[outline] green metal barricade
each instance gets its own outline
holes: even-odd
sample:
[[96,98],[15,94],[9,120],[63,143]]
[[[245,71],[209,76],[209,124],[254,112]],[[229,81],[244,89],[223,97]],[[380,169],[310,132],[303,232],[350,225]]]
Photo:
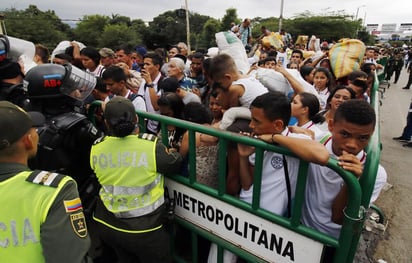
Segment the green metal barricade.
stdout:
[[[167,125],[183,127],[189,131],[189,177],[178,175],[167,175],[165,184],[170,196],[174,198],[176,204],[174,224],[181,228],[189,229],[191,239],[190,246],[182,251],[174,249],[174,262],[200,262],[198,247],[199,236],[219,246],[215,262],[223,262],[224,250],[230,251],[248,262],[321,262],[325,246],[336,248],[334,262],[352,262],[354,257],[365,218],[365,212],[372,194],[380,157],[379,121],[367,150],[368,154],[363,174],[359,182],[354,175],[342,169],[333,158],[329,160],[327,166],[340,174],[348,186],[350,199],[345,210],[345,216],[339,240],[313,229],[301,225],[301,210],[304,200],[304,196],[308,163],[300,160],[296,193],[290,219],[259,208],[262,164],[264,151],[272,151],[287,155],[294,156],[291,152],[281,147],[269,144],[259,140],[231,133],[176,119],[144,112],[138,112],[140,124],[144,127],[145,120],[150,119],[160,122],[163,142],[167,145]],[[226,160],[227,147],[229,142],[233,142],[252,145],[256,148],[256,155],[253,186],[253,201],[251,205],[225,193],[227,165]],[[218,188],[214,189],[196,182],[195,131],[211,135],[219,138],[219,153]],[[379,110],[376,97],[378,82],[376,81],[372,95],[371,102],[375,109],[379,120]],[[93,120],[94,108],[100,106],[100,101],[91,104],[89,118]]]

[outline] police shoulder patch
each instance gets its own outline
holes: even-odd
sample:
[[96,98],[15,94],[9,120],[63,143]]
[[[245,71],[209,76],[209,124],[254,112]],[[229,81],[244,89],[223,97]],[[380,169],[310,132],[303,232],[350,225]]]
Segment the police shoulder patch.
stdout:
[[71,224],[74,231],[79,237],[84,238],[86,237],[88,233],[87,228],[85,217],[82,211],[78,213],[74,213],[69,215],[70,217]]
[[26,181],[37,184],[47,186],[53,187],[57,187],[62,179],[66,176],[58,173],[38,170],[34,170],[26,179]]
[[155,141],[157,138],[158,137],[152,134],[146,133],[141,133],[143,134],[139,134],[138,137],[139,138],[151,141]]
[[99,138],[94,141],[93,145],[95,145],[102,142],[103,140],[104,142],[105,136],[103,136]]

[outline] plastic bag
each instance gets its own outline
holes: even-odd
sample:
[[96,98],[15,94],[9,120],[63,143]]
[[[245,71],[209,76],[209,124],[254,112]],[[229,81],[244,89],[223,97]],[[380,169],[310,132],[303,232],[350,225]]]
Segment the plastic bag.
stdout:
[[248,60],[245,48],[242,42],[234,33],[229,31],[219,32],[215,34],[216,40],[217,45],[219,49],[219,53],[223,53],[227,54],[233,58],[238,69],[242,74],[246,74],[249,70],[250,66]]
[[341,39],[338,43],[333,45],[329,51],[329,57],[331,64],[332,69],[335,77],[339,79],[348,75],[355,70],[359,70],[365,53],[366,48],[363,42],[359,40],[355,39]]

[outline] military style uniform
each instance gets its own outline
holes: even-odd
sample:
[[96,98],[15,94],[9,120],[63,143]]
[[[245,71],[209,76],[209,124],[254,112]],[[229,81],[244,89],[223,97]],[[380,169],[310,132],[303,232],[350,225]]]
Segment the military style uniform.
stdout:
[[164,186],[164,179],[162,173],[173,173],[179,171],[182,158],[177,152],[169,152],[163,144],[157,141],[157,137],[150,134],[142,134],[138,135],[129,135],[123,138],[109,136],[101,138],[92,146],[90,163],[102,187],[100,191],[100,199],[97,203],[93,217],[98,222],[99,234],[104,243],[112,247],[116,252],[121,262],[171,262],[169,241],[169,237],[163,226],[165,213]]
[[29,170],[25,165],[14,163],[0,163],[0,191],[2,195],[0,202],[2,209],[0,216],[0,262],[30,262],[34,263],[41,262],[88,262],[89,260],[86,255],[90,245],[90,241],[81,202],[79,198],[75,181],[71,178],[60,174],[47,172],[38,170],[34,171]]

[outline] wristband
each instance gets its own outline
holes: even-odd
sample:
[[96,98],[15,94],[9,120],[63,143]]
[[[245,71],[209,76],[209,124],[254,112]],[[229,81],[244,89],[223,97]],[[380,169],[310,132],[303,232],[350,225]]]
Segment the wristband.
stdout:
[[273,143],[275,143],[274,138],[274,136],[277,134],[273,133],[271,137],[272,144]]
[[145,84],[146,87],[153,88],[154,86],[154,84],[152,83],[148,84]]

